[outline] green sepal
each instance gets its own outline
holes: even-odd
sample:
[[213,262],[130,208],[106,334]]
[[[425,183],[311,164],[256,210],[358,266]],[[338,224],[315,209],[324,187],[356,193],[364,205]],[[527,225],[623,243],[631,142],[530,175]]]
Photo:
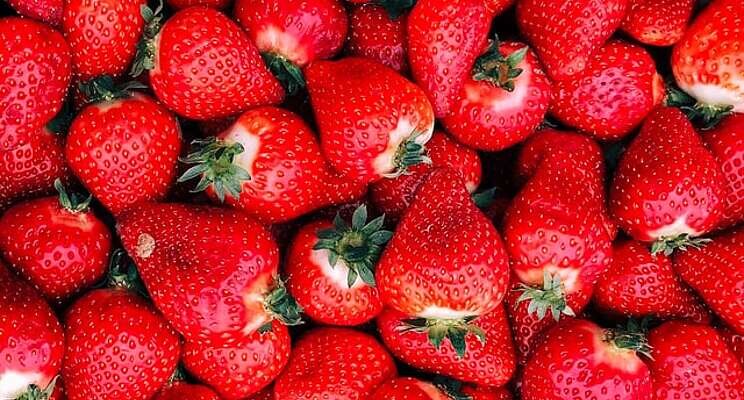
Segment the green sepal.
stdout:
[[[301,313],[304,312],[302,308],[290,294],[281,278],[277,277],[275,280],[275,287],[266,297],[264,301],[264,308],[273,318],[288,326],[294,326],[303,324]],[[271,322],[267,323],[269,331],[271,328]],[[265,325],[258,330],[265,328]]]
[[88,210],[92,197],[91,195],[84,197],[77,193],[73,192],[68,194],[63,184],[58,177],[54,182],[54,188],[57,190],[60,204],[64,209],[72,213],[84,212]]
[[474,64],[472,72],[472,78],[477,81],[486,81],[509,92],[514,91],[514,79],[518,77],[524,71],[519,66],[524,60],[528,50],[527,46],[517,50],[505,57],[500,50],[500,42],[497,35],[490,44],[486,52],[478,58]]
[[479,327],[471,322],[478,316],[470,316],[460,319],[411,318],[402,321],[403,325],[400,326],[399,331],[404,332],[419,332],[427,334],[429,342],[437,349],[439,349],[444,339],[448,339],[459,358],[463,358],[467,350],[466,345],[466,338],[468,334],[474,334],[481,343],[486,343],[486,336],[484,331]]
[[448,377],[441,376],[437,376],[431,381],[438,389],[446,394],[450,399],[455,400],[472,400],[472,397],[461,392],[463,387],[462,382]]
[[651,254],[655,256],[657,254],[662,253],[666,256],[669,256],[677,249],[685,251],[690,247],[698,249],[703,247],[707,244],[712,241],[711,239],[695,237],[685,233],[674,237],[662,237],[651,244]]
[[499,189],[497,186],[492,188],[488,189],[472,194],[471,197],[476,206],[482,210],[486,209],[492,205],[496,197],[496,193]]
[[700,103],[695,99],[674,85],[674,82],[667,82],[667,86],[665,102],[666,106],[676,107],[680,109],[697,127],[703,130],[707,130],[714,127],[725,117],[729,115],[733,112],[733,105],[715,105]]
[[650,359],[654,359],[651,354],[652,348],[648,342],[647,335],[648,337],[650,318],[645,318],[640,321],[633,319],[629,319],[626,325],[618,327],[614,329],[606,329],[604,339],[606,343],[611,343],[616,347],[620,349],[629,349],[645,356]]
[[54,390],[58,376],[56,376],[45,388],[41,388],[34,384],[29,385],[24,393],[14,398],[14,400],[46,400],[50,399],[54,391]]
[[522,292],[515,304],[515,307],[524,301],[529,301],[527,312],[529,314],[536,313],[539,320],[543,319],[549,311],[555,321],[559,321],[561,316],[564,315],[575,317],[575,313],[568,305],[566,301],[566,296],[564,291],[564,287],[558,274],[552,275],[548,272],[544,270],[543,279],[543,287],[537,288],[522,284],[516,290]]
[[64,101],[60,110],[46,125],[46,128],[51,132],[57,135],[63,135],[68,133],[71,125],[77,114],[73,105],[73,101],[69,95],[68,98]]
[[108,75],[103,75],[79,84],[79,88],[85,97],[85,104],[113,101],[117,99],[122,99],[131,97],[131,91],[135,89],[147,89],[147,85],[137,81],[131,81],[117,86],[112,77]]
[[110,256],[108,274],[106,279],[105,286],[109,287],[126,289],[136,293],[140,296],[146,299],[150,298],[149,294],[145,286],[133,261],[123,249],[119,248],[113,250]]
[[141,6],[140,11],[141,15],[145,22],[145,25],[142,36],[136,47],[136,51],[130,72],[130,76],[135,77],[139,76],[146,70],[150,70],[154,68],[154,62],[156,55],[157,48],[155,39],[159,32],[162,26],[163,14],[163,1],[159,0],[158,7],[154,10],[145,4]]
[[388,14],[391,20],[395,20],[402,16],[416,4],[416,0],[375,0],[374,3],[384,8]]
[[394,168],[392,172],[384,175],[384,177],[393,179],[403,175],[408,174],[408,168],[415,165],[423,163],[426,164],[431,164],[432,162],[427,153],[425,146],[416,142],[415,139],[423,133],[419,132],[413,132],[398,148],[394,157]]
[[178,178],[178,182],[186,182],[196,177],[200,177],[199,181],[191,192],[194,193],[203,191],[211,185],[219,201],[223,203],[227,194],[238,200],[242,191],[243,183],[251,179],[250,174],[242,167],[234,163],[235,157],[245,151],[240,143],[229,143],[214,137],[191,141],[194,151],[180,161],[186,164],[195,164]]
[[171,385],[177,382],[186,380],[186,374],[182,365],[178,364],[176,367],[168,380],[168,385]]
[[296,94],[306,86],[306,82],[303,74],[301,68],[285,57],[276,53],[267,52],[260,54],[268,68],[272,73],[280,82],[288,94],[292,95]]

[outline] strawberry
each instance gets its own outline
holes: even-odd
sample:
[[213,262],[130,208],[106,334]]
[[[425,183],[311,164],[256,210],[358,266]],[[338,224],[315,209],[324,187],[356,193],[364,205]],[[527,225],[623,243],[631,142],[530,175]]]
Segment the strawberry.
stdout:
[[525,366],[521,389],[522,400],[560,400],[570,398],[621,399],[652,400],[651,376],[647,367],[637,353],[646,354],[650,351],[643,335],[638,333],[604,329],[589,320],[567,319],[550,330]]
[[486,400],[491,399],[484,394],[479,397],[475,397],[465,394],[464,390],[461,383],[445,379],[439,379],[432,382],[423,381],[415,378],[403,377],[392,379],[386,382],[378,388],[372,398],[376,399],[395,400],[478,400]]
[[469,192],[473,193],[480,183],[482,172],[481,161],[476,151],[457,142],[441,131],[435,130],[430,141],[426,144],[428,156],[431,160],[431,164],[422,163],[409,167],[406,174],[402,174],[394,179],[387,179],[376,182],[370,185],[370,197],[376,208],[383,212],[389,220],[398,221],[413,199],[418,188],[432,169],[439,168],[451,168],[461,173],[464,178],[466,187]]
[[630,0],[523,0],[517,3],[517,22],[522,33],[535,49],[549,76],[556,81],[572,78],[583,71],[590,63],[594,55],[620,25]]
[[431,105],[422,90],[389,68],[371,60],[360,58],[346,58],[335,62],[321,61],[314,63],[305,70],[312,105],[320,131],[321,145],[324,153],[334,168],[339,172],[353,179],[368,183],[387,177],[400,176],[410,166],[429,161],[425,155],[424,145],[431,137],[434,125],[434,117]]
[[[471,321],[472,329],[479,333],[466,336],[454,334],[449,336],[451,343],[441,342],[438,347],[431,346],[429,335],[417,328],[418,323],[423,321],[412,319],[408,316],[392,309],[386,309],[377,319],[378,328],[385,344],[395,356],[411,366],[424,371],[448,376],[460,380],[488,386],[502,386],[510,379],[515,369],[515,356],[506,315],[502,306],[497,306],[494,310]],[[457,346],[468,346],[464,356]]]
[[145,0],[67,0],[64,4],[62,22],[62,30],[72,52],[73,70],[82,82],[103,75],[119,76],[125,72],[134,58],[138,41],[145,28],[145,21],[141,14],[141,8],[147,4]]
[[373,59],[397,71],[407,70],[408,66],[405,41],[406,35],[407,16],[403,15],[392,19],[383,7],[372,4],[365,4],[351,9],[349,17],[349,36],[347,46],[347,53],[351,55]]
[[152,399],[155,400],[220,400],[216,393],[207,387],[202,385],[185,383],[186,382],[177,382],[164,388]]
[[673,108],[664,107],[654,110],[648,117],[639,134],[632,142],[620,161],[610,189],[610,208],[621,228],[634,239],[645,242],[654,242],[652,254],[663,252],[668,255],[676,248],[702,244],[696,237],[711,231],[718,223],[724,210],[725,183],[715,159],[705,148],[702,141],[682,112]]
[[167,4],[174,9],[179,10],[195,6],[201,6],[208,7],[216,9],[225,9],[232,3],[231,0],[166,0]]
[[744,114],[732,114],[721,121],[714,129],[704,132],[702,136],[705,143],[720,165],[728,189],[728,193],[724,201],[725,205],[722,219],[717,227],[722,228],[735,225],[744,221]]
[[515,0],[484,0],[487,9],[491,14],[495,16],[500,14],[504,12],[507,8],[511,7]]
[[185,181],[200,175],[195,191],[206,190],[212,197],[248,212],[263,221],[272,223],[284,222],[325,206],[349,202],[362,196],[366,188],[364,184],[346,179],[331,171],[322,154],[314,134],[302,119],[288,111],[273,107],[259,107],[246,112],[231,126],[215,138],[209,138],[195,142],[196,150],[183,161],[195,165],[181,176],[180,181]]
[[154,396],[167,381],[176,367],[180,351],[179,338],[165,320],[143,299],[124,289],[96,289],[87,293],[73,304],[67,311],[65,316],[66,336],[64,364],[62,373],[68,400],[115,399],[147,400]]
[[556,82],[554,86],[554,96],[550,112],[560,121],[600,140],[612,140],[621,138],[629,133],[642,122],[648,113],[664,99],[664,84],[649,53],[641,47],[620,41],[610,41],[599,49],[588,61],[583,71],[566,80]]
[[49,392],[54,385],[54,379],[61,369],[64,349],[64,338],[62,328],[52,310],[39,293],[30,285],[16,277],[4,266],[0,264],[0,357],[3,361],[0,365],[0,399],[33,399],[42,392]]
[[648,342],[651,347],[651,356],[648,362],[653,382],[655,400],[666,400],[688,398],[713,399],[744,399],[744,371],[734,355],[714,329],[708,326],[679,321],[670,321],[652,330],[648,337]]
[[331,58],[341,49],[347,36],[348,20],[341,0],[235,0],[234,17],[246,31],[251,40],[257,47],[269,68],[283,84],[289,94],[295,93],[305,85],[302,68],[314,61]]
[[677,254],[674,260],[675,271],[695,290],[720,318],[738,333],[744,334],[744,228],[738,228],[732,231],[723,233],[714,238],[713,242],[701,249],[693,249]]
[[18,13],[23,16],[35,19],[55,27],[60,27],[62,23],[63,0],[8,0],[8,4]]
[[384,252],[377,267],[376,280],[384,304],[411,317],[413,321],[425,323],[420,330],[429,332],[432,343],[438,348],[446,336],[460,356],[465,352],[465,343],[462,339],[469,332],[480,335],[479,331],[470,324],[476,317],[494,310],[505,296],[508,283],[508,260],[499,234],[489,220],[473,203],[460,175],[452,169],[440,169],[431,173],[420,187]]
[[142,94],[106,92],[106,96],[112,96],[84,108],[73,121],[68,135],[65,151],[67,161],[71,169],[89,191],[113,213],[118,214],[138,203],[163,199],[175,178],[177,161],[181,146],[179,125],[174,116],[152,99]]
[[636,40],[647,45],[660,46],[669,46],[674,44],[682,38],[692,15],[695,0],[631,0],[628,6],[628,10],[620,28]]
[[548,109],[551,97],[551,86],[536,57],[527,46],[517,42],[500,42],[497,37],[476,61],[472,71],[472,76],[468,76],[450,113],[443,121],[445,128],[464,144],[481,150],[496,151],[509,147],[525,139],[542,121]]
[[370,336],[354,330],[337,328],[318,328],[308,332],[298,340],[294,347],[289,363],[275,382],[274,393],[276,399],[289,400],[319,400],[323,399],[346,400],[361,400],[368,399],[375,389],[386,380],[396,375],[396,368],[392,358],[383,346]]
[[456,102],[473,64],[486,45],[491,19],[483,0],[463,0],[455,2],[447,0],[419,0],[408,17],[407,36],[407,47],[411,71],[415,81],[420,85],[432,103],[436,117],[440,118],[449,115]]
[[269,386],[269,387],[254,395],[247,398],[247,400],[275,400],[273,388],[273,386]]
[[738,334],[734,332],[726,326],[717,328],[717,332],[726,343],[730,349],[739,361],[744,369],[744,335]]
[[464,386],[462,389],[462,393],[467,396],[470,396],[471,400],[513,400],[511,393],[505,388],[490,388],[484,387]]
[[60,181],[56,181],[55,186],[59,192],[59,197],[45,197],[17,204],[0,217],[0,248],[5,258],[17,270],[26,277],[50,300],[59,301],[69,297],[80,290],[91,285],[105,274],[111,242],[111,236],[106,226],[88,207],[91,198],[83,199],[75,195],[68,195]]

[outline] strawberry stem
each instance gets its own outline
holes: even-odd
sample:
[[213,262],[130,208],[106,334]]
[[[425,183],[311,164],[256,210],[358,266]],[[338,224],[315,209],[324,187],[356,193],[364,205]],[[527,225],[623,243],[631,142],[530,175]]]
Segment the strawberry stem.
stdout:
[[219,201],[224,202],[225,196],[229,195],[236,199],[240,197],[243,182],[251,180],[251,176],[245,169],[234,163],[235,157],[245,151],[240,143],[228,143],[213,136],[206,139],[193,140],[192,145],[195,150],[186,157],[181,159],[184,164],[195,164],[178,178],[178,182],[185,182],[197,177],[201,178],[191,193],[202,192],[211,185]]
[[666,105],[679,108],[696,126],[703,130],[707,130],[713,128],[725,117],[731,114],[733,109],[733,105],[714,105],[701,103],[674,85],[674,83],[667,83],[667,93],[665,101]]
[[710,239],[697,237],[694,237],[686,233],[673,237],[662,237],[655,241],[651,246],[651,254],[655,256],[655,255],[662,252],[665,256],[669,256],[677,249],[685,252],[690,247],[698,249],[701,248],[713,240]]
[[648,328],[649,319],[646,318],[639,322],[633,319],[629,320],[626,326],[618,327],[614,329],[609,329],[605,330],[605,341],[612,344],[619,349],[629,349],[652,359],[651,352],[652,349],[647,340]]
[[475,335],[481,343],[485,343],[486,337],[482,329],[471,322],[478,316],[469,316],[461,319],[412,318],[404,320],[399,329],[402,332],[416,332],[427,333],[429,342],[438,350],[445,338],[449,340],[458,357],[463,358],[466,352],[466,337],[468,333]]
[[154,11],[146,5],[142,5],[140,11],[141,15],[145,21],[145,25],[142,37],[137,45],[134,59],[130,73],[130,76],[135,77],[139,76],[146,70],[150,70],[154,68],[154,63],[156,52],[156,37],[161,30],[163,17],[162,13],[163,9],[163,1],[159,0],[159,5]]
[[[264,303],[264,308],[273,318],[278,320],[288,326],[294,326],[303,324],[301,315],[303,309],[290,294],[281,278],[277,277],[275,280],[275,287],[266,297]],[[271,321],[259,328],[259,332],[264,333],[271,330]]]
[[269,69],[277,79],[278,79],[289,95],[295,95],[307,85],[300,67],[285,57],[276,53],[265,52],[261,54],[262,58]]
[[515,290],[523,292],[516,302],[515,306],[524,301],[529,301],[527,313],[529,314],[536,313],[539,320],[543,319],[549,309],[554,320],[559,322],[561,314],[575,317],[575,313],[567,303],[563,285],[559,274],[551,275],[548,271],[544,271],[543,288],[537,288],[522,284]]
[[527,46],[513,52],[508,56],[505,57],[500,50],[500,42],[497,34],[490,44],[486,52],[477,59],[472,70],[472,76],[475,81],[486,81],[509,92],[514,91],[514,79],[518,77],[524,71],[519,66],[525,58],[528,50]]
[[64,209],[72,213],[86,212],[92,199],[91,194],[84,198],[80,195],[73,192],[68,194],[60,179],[59,178],[54,181],[54,187],[57,191],[59,195],[59,203]]
[[383,175],[384,177],[393,179],[408,173],[407,169],[412,166],[423,163],[426,164],[431,164],[431,160],[424,145],[416,142],[415,139],[422,133],[415,131],[398,147],[393,161],[394,167],[393,172]]
[[104,75],[92,79],[78,85],[86,100],[85,104],[114,101],[113,100],[129,98],[133,89],[146,89],[149,87],[141,82],[133,81],[119,85],[115,84],[114,79],[110,76]]

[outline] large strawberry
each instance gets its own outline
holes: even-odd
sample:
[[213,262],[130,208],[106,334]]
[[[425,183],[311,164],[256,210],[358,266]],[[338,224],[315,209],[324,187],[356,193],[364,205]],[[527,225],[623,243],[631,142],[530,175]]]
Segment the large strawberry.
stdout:
[[386,380],[396,375],[396,368],[392,358],[384,347],[369,335],[349,329],[331,328],[318,328],[308,332],[298,340],[294,347],[289,363],[275,383],[274,391],[276,399],[289,400],[319,400],[324,399],[347,400],[364,400],[369,399],[374,390]]
[[343,174],[363,182],[371,182],[405,173],[407,167],[428,161],[423,145],[431,138],[434,125],[434,114],[430,103],[423,91],[390,68],[371,60],[360,58],[347,58],[337,61],[318,61],[305,70],[312,105],[319,127],[323,151],[333,167]]
[[408,66],[405,44],[407,19],[406,15],[402,15],[396,18],[391,18],[384,8],[375,4],[365,4],[351,9],[349,17],[349,38],[346,46],[348,54],[373,59],[397,71],[407,70]]
[[705,143],[720,165],[728,190],[724,201],[725,205],[722,219],[719,223],[720,228],[732,226],[744,221],[744,114],[732,114],[721,121],[714,129],[704,132],[702,136]]
[[625,136],[641,123],[649,112],[664,99],[664,84],[649,53],[641,47],[620,41],[611,41],[599,49],[587,62],[586,68],[572,78],[554,83],[554,96],[550,112],[560,121],[600,140],[613,140]]
[[652,330],[648,336],[648,344],[652,347],[648,363],[653,381],[654,400],[668,400],[690,398],[696,398],[710,400],[740,400],[744,398],[744,370],[726,344],[712,327],[679,321],[670,321]]
[[610,207],[620,227],[633,238],[645,242],[654,242],[652,253],[664,252],[670,254],[675,248],[701,244],[694,238],[712,230],[720,220],[724,209],[725,185],[719,166],[683,113],[677,109],[664,107],[656,109],[649,115],[640,132],[623,155],[615,174],[610,191]]
[[177,382],[164,388],[152,399],[155,400],[220,400],[217,394],[206,386],[195,384],[191,384],[183,382]]
[[517,5],[517,19],[521,32],[533,46],[544,65],[549,76],[555,80],[561,80],[571,78],[583,71],[590,64],[592,57],[620,25],[625,14],[629,0],[520,0]]
[[627,12],[621,26],[622,30],[635,39],[645,44],[657,46],[671,46],[680,40],[684,34],[692,14],[695,3],[695,0],[630,0]]

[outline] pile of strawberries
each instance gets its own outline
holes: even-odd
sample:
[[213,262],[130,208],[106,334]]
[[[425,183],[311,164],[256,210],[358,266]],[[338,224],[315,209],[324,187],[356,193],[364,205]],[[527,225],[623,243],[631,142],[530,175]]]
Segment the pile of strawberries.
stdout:
[[0,374],[0,400],[744,400],[744,0],[168,0],[166,4],[144,0],[9,0],[0,6]]

